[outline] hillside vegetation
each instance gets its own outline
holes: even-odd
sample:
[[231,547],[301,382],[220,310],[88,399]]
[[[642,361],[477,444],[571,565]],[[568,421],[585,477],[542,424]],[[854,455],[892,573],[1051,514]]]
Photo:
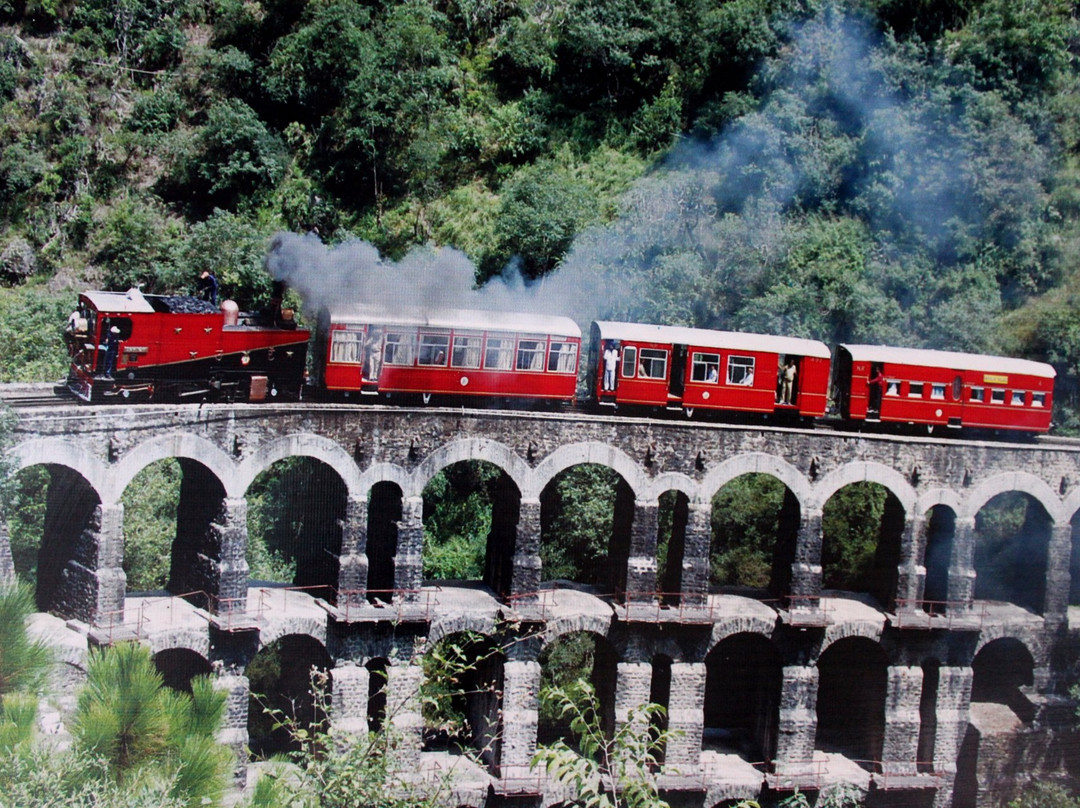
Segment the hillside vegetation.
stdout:
[[315,231],[328,245],[364,238],[392,262],[419,245],[457,248],[471,260],[476,280],[546,281],[575,317],[619,316],[846,340],[1005,352],[1053,361],[1063,375],[1062,400],[1069,404],[1080,356],[1080,317],[1077,313],[1080,109],[1075,55],[1078,29],[1073,4],[1048,0],[865,0],[845,3],[786,0],[312,0],[58,0],[0,0],[0,284],[2,379],[53,379],[64,372],[56,332],[75,288],[143,286],[146,291],[189,290],[201,269],[215,268],[225,293],[251,308],[267,297],[269,281],[262,267],[272,233]]

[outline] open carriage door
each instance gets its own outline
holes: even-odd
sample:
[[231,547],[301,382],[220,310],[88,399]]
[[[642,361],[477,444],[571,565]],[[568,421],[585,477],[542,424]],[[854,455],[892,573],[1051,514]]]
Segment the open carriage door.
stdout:
[[668,389],[668,407],[675,409],[681,408],[681,404],[684,393],[688,351],[688,345],[674,344],[673,348]]

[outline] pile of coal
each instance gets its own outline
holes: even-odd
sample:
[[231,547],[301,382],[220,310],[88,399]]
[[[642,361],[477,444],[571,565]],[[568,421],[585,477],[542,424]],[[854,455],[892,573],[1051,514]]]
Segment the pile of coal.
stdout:
[[162,296],[158,299],[167,312],[189,314],[213,314],[219,311],[218,307],[209,301],[190,296]]

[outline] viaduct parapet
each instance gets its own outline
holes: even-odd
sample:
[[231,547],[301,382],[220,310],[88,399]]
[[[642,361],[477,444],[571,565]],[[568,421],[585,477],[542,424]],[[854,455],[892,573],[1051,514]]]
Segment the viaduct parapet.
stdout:
[[[476,763],[460,764],[452,805],[512,802],[543,807],[564,800],[529,762],[550,731],[537,704],[549,646],[580,631],[592,636],[597,651],[592,676],[611,726],[625,722],[632,707],[651,700],[666,705],[669,740],[661,769],[665,789],[681,805],[711,806],[799,789],[817,793],[843,782],[868,790],[875,803],[963,807],[992,804],[1020,774],[1062,775],[1080,767],[1054,744],[1072,707],[1063,694],[1076,640],[1069,609],[1080,604],[1080,443],[984,441],[570,414],[316,405],[57,408],[22,411],[4,458],[17,470],[44,465],[50,476],[38,570],[38,604],[99,643],[135,635],[192,667],[213,670],[230,696],[229,741],[241,749],[249,738],[248,663],[274,642],[308,643],[332,682],[333,722],[362,729],[387,717],[416,742],[405,745],[405,766],[424,772],[442,752],[427,739],[417,693],[426,652],[445,637],[484,647],[481,695],[466,699]],[[249,577],[247,499],[252,484],[275,463],[296,456],[319,461],[330,480],[317,547],[298,556],[295,587],[259,584]],[[439,472],[464,460],[484,460],[500,471],[482,579],[466,582],[424,581],[424,489]],[[586,463],[608,468],[618,481],[603,582],[592,587],[550,579],[543,567],[546,493],[561,472]],[[784,485],[780,530],[768,587],[754,591],[710,588],[713,501],[723,486],[747,474],[768,475]],[[123,496],[141,470],[163,459],[178,459],[183,476],[166,594],[127,591]],[[887,492],[873,571],[858,593],[823,589],[828,558],[822,517],[832,496],[861,481],[876,483]],[[1026,519],[993,560],[979,546],[978,514],[997,496],[1014,492],[1027,498]],[[6,528],[0,523],[0,578],[15,575]],[[386,679],[386,699],[371,699],[375,682]]]

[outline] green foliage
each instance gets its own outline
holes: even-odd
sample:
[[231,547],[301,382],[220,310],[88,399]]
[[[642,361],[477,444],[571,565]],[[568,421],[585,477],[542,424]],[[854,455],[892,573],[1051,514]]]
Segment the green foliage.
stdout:
[[120,202],[107,214],[97,239],[96,260],[105,264],[105,284],[108,289],[124,291],[134,286],[141,286],[144,293],[159,293],[176,288],[181,281],[176,261],[180,250],[181,236],[179,223],[170,217],[161,205],[151,200],[129,198]]
[[127,579],[127,588],[131,591],[147,591],[164,589],[169,579],[172,547],[176,532],[176,516],[179,502],[182,471],[178,460],[170,459],[157,462],[143,469],[132,479],[121,498],[124,509],[124,555],[123,566]]
[[490,463],[466,460],[436,474],[424,489],[425,511],[424,515],[423,574],[426,579],[479,579],[483,577],[486,550],[492,523],[492,508],[501,471]]
[[183,169],[195,190],[207,192],[211,199],[220,200],[223,205],[232,205],[242,198],[273,186],[284,177],[285,157],[281,140],[269,130],[253,109],[241,101],[232,99],[214,104],[207,112],[207,121],[198,134],[196,140],[196,153]]
[[[592,680],[596,662],[596,638],[587,632],[575,632],[561,637],[555,642],[545,646],[540,656],[541,672],[541,691],[565,689],[574,685],[579,680],[588,682]],[[540,721],[552,724],[558,721],[562,709],[555,700],[541,700],[539,706]]]
[[595,689],[585,681],[579,680],[565,687],[546,688],[541,693],[541,701],[551,703],[553,711],[569,724],[577,740],[578,749],[573,749],[562,740],[539,748],[533,760],[533,765],[542,765],[551,777],[575,794],[575,802],[588,808],[647,808],[667,808],[667,803],[660,798],[656,771],[659,755],[669,736],[667,730],[656,732],[654,718],[663,714],[664,708],[656,703],[629,709],[625,722],[610,737],[604,730]]
[[749,474],[738,478],[723,487],[713,499],[712,524],[713,539],[710,555],[710,583],[759,587],[769,586],[772,569],[774,548],[780,531],[780,515],[787,487],[774,477],[762,474]]
[[543,521],[541,528],[543,539],[540,550],[544,580],[567,579],[581,583],[602,586],[610,583],[608,559],[614,519],[615,499],[619,477],[614,470],[604,466],[584,465],[571,468],[557,476],[541,495]]
[[886,499],[889,493],[880,484],[863,482],[846,486],[831,497],[823,509],[822,520],[823,541],[822,550],[823,587],[846,590],[864,591],[877,554]]
[[214,688],[208,680],[192,680],[192,694],[178,693],[165,688],[146,647],[135,643],[124,643],[92,653],[87,666],[87,681],[79,695],[72,726],[78,749],[100,760],[101,774],[121,782],[133,777],[137,784],[146,768],[160,768],[169,773],[167,795],[188,807],[220,804],[231,753],[213,739],[224,714],[225,693]]
[[4,511],[8,521],[10,544],[17,580],[32,591],[36,588],[38,555],[43,535],[46,510],[46,497],[50,479],[49,471],[43,466],[36,466],[23,470],[8,481],[4,489]]
[[0,364],[0,382],[60,380],[66,375],[68,364],[66,351],[63,344],[61,330],[73,303],[69,294],[56,294],[35,283],[30,283],[11,289],[0,287],[0,348],[6,360]]
[[[0,588],[0,704],[6,705],[9,695],[22,692],[33,694],[43,685],[52,659],[51,649],[41,640],[32,639],[28,634],[26,621],[36,611],[32,593],[26,586],[8,586]],[[6,716],[4,721],[19,724],[18,715],[24,713],[24,708],[13,705],[11,714]]]
[[1022,787],[1022,794],[1008,803],[1008,808],[1080,808],[1080,798],[1067,787],[1057,783],[1036,781]]

